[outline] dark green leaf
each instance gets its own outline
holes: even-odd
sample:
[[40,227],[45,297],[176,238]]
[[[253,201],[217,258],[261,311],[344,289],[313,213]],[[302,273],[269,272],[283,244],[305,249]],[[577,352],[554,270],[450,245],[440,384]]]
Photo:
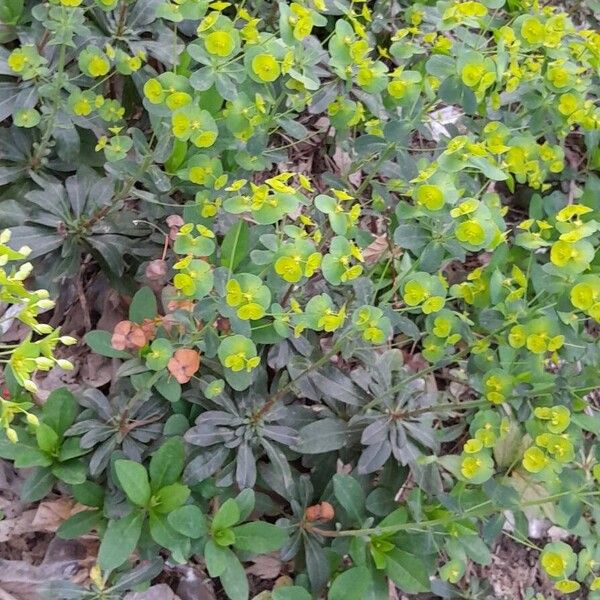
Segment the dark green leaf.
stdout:
[[21,500],[28,503],[40,500],[46,496],[51,490],[56,480],[50,469],[44,468],[37,468],[25,481],[21,489]]
[[227,563],[225,571],[220,576],[221,583],[228,597],[232,600],[247,600],[249,595],[249,586],[245,571],[241,563],[237,557],[232,553]]
[[51,393],[46,400],[42,408],[43,414],[43,422],[53,429],[61,437],[64,433],[73,423],[77,414],[77,403],[72,393],[66,388],[59,388]]
[[211,577],[218,577],[224,573],[228,562],[234,554],[227,548],[218,545],[212,540],[208,540],[204,549],[204,556],[208,572]]
[[101,543],[98,556],[98,562],[101,568],[105,570],[112,570],[118,567],[126,561],[134,551],[141,534],[144,517],[142,512],[135,511],[125,517],[117,520],[110,520]]
[[75,514],[62,523],[57,530],[58,537],[65,539],[74,539],[88,533],[99,526],[103,519],[101,511],[97,510],[86,510]]
[[159,545],[173,551],[178,549],[185,540],[168,522],[166,515],[162,514],[158,514],[151,512],[149,516],[149,524],[151,537]]
[[366,592],[371,584],[371,576],[368,568],[364,567],[354,567],[344,572],[335,578],[327,596],[328,600],[363,600]]
[[222,266],[234,271],[241,261],[248,255],[249,247],[249,229],[247,223],[240,218],[228,231],[223,240],[221,246],[221,266]]
[[96,483],[89,481],[85,481],[84,483],[72,486],[72,492],[74,497],[78,502],[87,506],[91,506],[101,508],[104,503],[104,488]]
[[298,450],[303,453],[308,454],[317,454],[332,451],[342,448],[346,444],[347,436],[347,427],[345,422],[338,419],[330,418],[326,418],[314,422],[307,425],[300,430],[300,441],[298,445]]
[[74,485],[81,484],[85,482],[87,474],[87,469],[85,464],[80,460],[70,460],[65,462],[53,465],[52,470],[53,475],[62,481],[69,484]]
[[148,287],[143,287],[134,295],[129,310],[129,320],[137,323],[141,323],[146,319],[154,319],[157,315],[157,304],[154,292]]
[[164,564],[161,558],[156,558],[150,561],[146,561],[139,564],[136,568],[121,575],[116,579],[115,583],[111,588],[112,591],[129,590],[158,576],[163,570]]
[[166,399],[170,402],[177,402],[181,397],[182,389],[180,384],[172,377],[167,377],[165,376],[154,384],[155,389]]
[[306,589],[299,586],[282,586],[284,587],[279,587],[273,590],[272,595],[272,600],[312,600],[311,596]]
[[235,535],[235,548],[257,554],[268,553],[279,549],[284,545],[288,538],[286,531],[277,525],[256,521],[237,526],[232,529]]
[[49,456],[37,448],[23,445],[12,445],[17,451],[14,461],[15,468],[45,467],[51,465],[53,461]]
[[94,352],[103,356],[114,358],[131,358],[131,354],[124,351],[115,350],[111,345],[111,340],[112,336],[109,332],[101,330],[95,330],[87,333],[84,338],[85,342],[92,350]]
[[357,524],[361,524],[364,514],[365,496],[363,490],[357,481],[349,475],[341,474],[336,474],[333,478],[334,491],[336,498],[353,522]]
[[313,591],[318,592],[325,586],[330,576],[330,570],[328,561],[323,548],[317,540],[311,536],[304,536],[305,557],[307,572]]
[[428,591],[429,587],[429,578],[427,569],[424,563],[419,559],[406,551],[396,548],[386,554],[386,573],[391,580],[404,592],[414,594]]

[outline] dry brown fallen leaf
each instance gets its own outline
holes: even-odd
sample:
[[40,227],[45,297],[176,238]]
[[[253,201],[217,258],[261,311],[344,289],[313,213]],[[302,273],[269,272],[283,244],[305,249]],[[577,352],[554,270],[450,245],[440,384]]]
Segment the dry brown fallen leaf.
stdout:
[[367,264],[371,264],[380,260],[383,256],[389,252],[389,249],[386,235],[383,234],[375,236],[375,238],[362,252],[363,258]]
[[111,340],[111,346],[117,350],[122,350],[138,348],[142,348],[146,343],[147,339],[144,331],[139,325],[127,320],[116,323]]
[[98,388],[108,383],[115,375],[117,370],[115,360],[92,353],[88,353],[83,361],[80,371],[82,381],[86,386]]
[[0,521],[0,542],[5,542],[14,537],[19,536],[25,533],[38,532],[55,532],[62,522],[72,515],[84,508],[80,505],[76,505],[73,501],[63,498],[58,499],[41,503],[38,508],[26,511],[14,518]]
[[167,584],[159,584],[150,587],[149,589],[143,592],[132,592],[127,594],[124,598],[124,600],[180,600],[180,597],[175,594]]
[[258,577],[262,579],[274,579],[279,576],[283,565],[280,559],[274,555],[261,555],[252,559],[253,564],[246,569],[247,573]]

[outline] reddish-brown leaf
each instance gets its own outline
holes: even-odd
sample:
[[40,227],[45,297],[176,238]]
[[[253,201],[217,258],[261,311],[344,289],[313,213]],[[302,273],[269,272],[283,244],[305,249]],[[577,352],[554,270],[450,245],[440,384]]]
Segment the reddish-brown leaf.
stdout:
[[117,350],[124,350],[144,347],[143,346],[147,344],[147,337],[143,328],[130,321],[126,320],[120,322],[115,326],[111,340],[112,347]]
[[187,383],[198,370],[200,365],[200,355],[197,351],[190,349],[177,349],[167,365],[169,371],[177,381],[181,384]]

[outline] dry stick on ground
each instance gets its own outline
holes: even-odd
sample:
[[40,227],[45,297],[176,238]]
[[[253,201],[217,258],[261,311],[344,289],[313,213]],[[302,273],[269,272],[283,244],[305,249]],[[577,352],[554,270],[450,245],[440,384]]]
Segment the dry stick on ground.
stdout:
[[84,262],[81,266],[77,275],[75,283],[76,283],[77,294],[82,310],[83,314],[84,324],[86,332],[91,330],[92,327],[90,314],[89,307],[86,297],[83,282],[83,275],[85,271],[86,266]]

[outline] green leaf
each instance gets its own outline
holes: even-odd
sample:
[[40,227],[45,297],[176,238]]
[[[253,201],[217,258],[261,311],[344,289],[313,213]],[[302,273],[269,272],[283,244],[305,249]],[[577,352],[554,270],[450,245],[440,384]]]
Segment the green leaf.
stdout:
[[157,304],[154,292],[148,287],[143,287],[137,291],[132,300],[129,310],[129,320],[139,324],[146,319],[153,319],[157,314]]
[[394,526],[406,523],[408,519],[408,513],[405,507],[401,506],[391,512],[379,523],[378,527],[383,527]]
[[187,500],[190,494],[190,489],[186,486],[180,483],[173,483],[162,488],[152,496],[153,511],[160,513],[168,513],[184,504]]
[[464,549],[471,560],[478,564],[485,565],[491,564],[492,558],[490,550],[481,538],[476,535],[461,535],[458,540],[460,544]]
[[57,530],[57,536],[63,539],[74,539],[86,534],[100,525],[104,519],[100,510],[86,510],[75,514],[62,523]]
[[168,514],[167,519],[169,523],[176,531],[189,538],[196,539],[206,534],[207,530],[207,525],[204,515],[199,507],[194,505],[186,505],[177,508]]
[[212,537],[216,544],[223,547],[227,547],[232,545],[235,541],[235,535],[232,528],[226,528],[224,529],[220,529],[212,533]]
[[124,351],[115,350],[111,345],[111,340],[112,336],[109,332],[101,330],[95,330],[87,333],[84,337],[86,344],[91,348],[94,353],[113,358],[131,358],[131,354]]
[[473,157],[470,159],[470,163],[480,170],[487,178],[498,181],[503,181],[508,178],[508,174],[501,169],[497,167],[488,160],[482,157]]
[[65,483],[73,485],[81,484],[86,481],[87,471],[87,467],[81,460],[70,460],[65,462],[56,464],[52,467],[52,474]]
[[250,515],[254,509],[256,501],[255,494],[251,487],[243,490],[236,496],[235,500],[237,504],[240,511],[240,516],[239,521],[243,521],[247,519]]
[[169,525],[166,515],[158,514],[151,512],[149,516],[149,521],[150,533],[153,540],[158,544],[173,551],[177,550],[181,546],[184,541],[183,537]]
[[101,568],[109,571],[118,567],[126,561],[134,551],[136,547],[141,534],[144,517],[143,512],[135,511],[125,517],[117,520],[110,520],[100,545],[98,557],[98,562]]
[[52,454],[57,450],[59,443],[59,436],[53,429],[44,422],[40,422],[36,430],[36,438],[38,446],[44,453]]
[[36,448],[19,444],[18,446],[14,446],[17,451],[14,461],[14,466],[17,468],[45,467],[51,465],[53,461],[48,455]]
[[152,456],[149,467],[150,480],[152,485],[152,489],[157,490],[178,481],[184,468],[185,460],[185,451],[183,443],[180,438],[171,438],[162,444],[162,445]]
[[231,556],[227,563],[225,571],[220,575],[220,580],[225,592],[231,600],[247,600],[249,596],[249,586],[246,574],[242,564],[232,552]]
[[221,266],[228,268],[233,272],[242,260],[248,255],[249,247],[249,229],[248,225],[244,220],[240,219],[229,229],[222,242],[221,247]]
[[282,129],[292,137],[298,140],[302,140],[308,137],[309,133],[306,127],[296,120],[288,118],[278,118],[277,122],[282,128]]
[[56,480],[50,469],[44,468],[38,468],[26,479],[21,489],[20,497],[23,502],[34,502],[40,500],[49,494]]
[[307,572],[311,585],[311,589],[316,591],[322,589],[326,584],[330,577],[331,573],[330,567],[324,550],[320,543],[312,536],[305,536],[304,541],[305,553],[305,557]]
[[274,589],[271,596],[273,600],[312,600],[312,598],[308,591],[302,587],[298,586],[291,586],[287,587],[281,587]]
[[58,462],[65,462],[71,459],[83,456],[89,452],[89,449],[81,448],[80,445],[80,438],[76,437],[71,437],[63,439],[58,458]]
[[176,436],[185,434],[190,427],[189,421],[185,415],[179,414],[172,414],[166,421],[163,428],[163,436]]
[[212,532],[228,528],[236,524],[239,520],[240,514],[239,508],[235,500],[230,498],[224,502],[215,515],[212,522]]
[[3,2],[0,6],[0,21],[6,25],[16,25],[23,11],[24,5],[24,0],[3,0]]
[[51,393],[46,400],[42,408],[43,415],[42,420],[45,424],[52,428],[58,435],[62,437],[67,429],[73,424],[78,411],[78,406],[74,396],[67,388],[59,388]]
[[455,62],[451,57],[442,55],[433,55],[427,62],[425,66],[428,73],[437,77],[442,78],[454,73],[456,67]]
[[151,344],[148,353],[144,356],[147,367],[154,371],[160,371],[166,368],[174,352],[172,344],[166,338],[160,338],[154,340]]
[[71,490],[74,497],[78,502],[87,506],[90,506],[98,508],[102,508],[104,503],[104,488],[101,486],[91,481],[85,481],[84,483],[72,486]]
[[145,584],[148,584],[151,580],[160,575],[163,570],[164,564],[163,560],[159,557],[142,562],[134,568],[118,575],[111,583],[111,592],[125,592],[132,589],[146,589]]
[[182,390],[181,386],[173,377],[165,376],[154,384],[155,389],[166,399],[170,402],[177,402],[181,397]]
[[334,493],[336,498],[353,522],[361,525],[364,515],[365,497],[364,492],[360,485],[354,478],[349,475],[341,474],[336,474],[333,478]]
[[306,454],[317,454],[331,451],[339,449],[345,446],[347,439],[347,427],[345,422],[341,420],[332,418],[325,418],[306,425],[300,431],[300,440],[297,450]]
[[173,173],[180,167],[184,160],[187,152],[187,142],[175,139],[173,145],[172,151],[170,155],[165,163],[165,168],[169,173]]
[[130,501],[137,506],[143,507],[147,506],[151,496],[151,491],[147,473],[145,468],[140,464],[130,460],[117,460],[114,464],[115,472],[119,483]]
[[260,554],[272,552],[279,549],[284,545],[288,538],[286,531],[282,528],[272,524],[258,521],[240,525],[232,529],[235,535],[234,548],[258,554]]
[[209,575],[212,577],[219,577],[225,570],[230,559],[234,554],[228,548],[217,545],[213,540],[208,540],[204,549],[204,557]]
[[363,600],[366,592],[371,584],[371,576],[368,568],[364,567],[354,567],[340,574],[333,582],[327,596],[328,600]]
[[395,548],[386,555],[386,562],[385,571],[389,578],[404,592],[414,594],[428,591],[430,586],[428,571],[425,564],[419,559],[406,551]]

